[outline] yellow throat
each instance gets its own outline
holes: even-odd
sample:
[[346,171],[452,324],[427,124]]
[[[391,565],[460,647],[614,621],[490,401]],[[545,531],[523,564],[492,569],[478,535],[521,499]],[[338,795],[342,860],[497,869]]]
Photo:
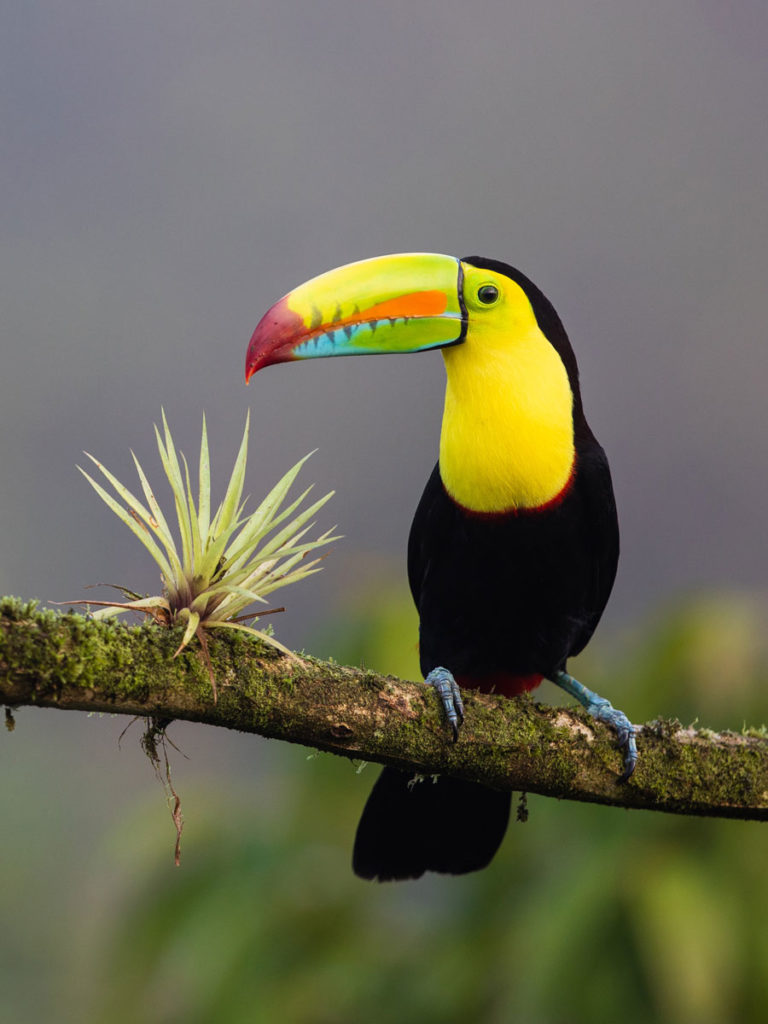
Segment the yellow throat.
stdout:
[[[469,266],[464,291],[469,317],[467,339],[460,345],[443,349],[447,381],[440,445],[440,474],[447,491],[457,503],[472,511],[489,513],[541,507],[556,498],[568,483],[574,464],[573,392],[561,357],[541,332],[527,296],[517,283],[492,271]],[[484,309],[476,298],[480,281],[495,285],[501,293],[496,309]]]

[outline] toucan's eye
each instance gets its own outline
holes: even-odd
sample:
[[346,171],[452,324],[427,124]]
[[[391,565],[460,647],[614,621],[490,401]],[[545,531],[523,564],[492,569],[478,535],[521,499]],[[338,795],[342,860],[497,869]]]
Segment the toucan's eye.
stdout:
[[482,303],[488,305],[495,303],[499,297],[499,291],[497,287],[490,284],[482,285],[478,290],[477,295],[478,300]]

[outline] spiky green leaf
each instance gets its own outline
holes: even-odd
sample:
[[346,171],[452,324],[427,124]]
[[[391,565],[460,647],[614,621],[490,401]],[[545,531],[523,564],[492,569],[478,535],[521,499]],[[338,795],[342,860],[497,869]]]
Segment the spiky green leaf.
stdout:
[[121,505],[96,481],[84,470],[78,466],[79,470],[106,504],[137,537],[148,550],[158,565],[167,582],[173,578],[172,569],[166,557],[149,532],[149,526],[139,521],[137,515],[133,515]]
[[173,569],[174,575],[181,575],[182,569],[172,534],[161,508],[154,495],[142,467],[135,453],[131,451],[137,473],[146,499],[152,514],[154,522],[150,519],[150,523],[155,529],[166,550],[169,561]]
[[161,410],[163,426],[163,438],[155,425],[155,430],[158,449],[163,465],[173,493],[182,544],[182,563],[185,574],[192,575],[193,551],[190,516],[186,498],[186,492],[178,458],[173,440],[164,411]]
[[178,613],[177,618],[180,622],[186,620],[187,624],[181,643],[174,653],[173,658],[177,657],[190,641],[195,634],[200,624],[200,616],[197,612],[187,608],[183,608]]
[[210,460],[205,413],[203,414],[202,431],[199,461],[198,480],[198,519],[200,532],[204,547],[208,541],[210,524]]
[[224,499],[220,507],[220,514],[217,514],[217,530],[221,533],[231,529],[233,523],[237,521],[236,513],[242,496],[247,458],[248,439],[250,416],[248,411],[246,418],[246,423],[242,439]]

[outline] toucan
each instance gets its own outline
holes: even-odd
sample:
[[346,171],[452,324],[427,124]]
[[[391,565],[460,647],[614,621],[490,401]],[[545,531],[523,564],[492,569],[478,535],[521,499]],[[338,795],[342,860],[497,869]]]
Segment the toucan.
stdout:
[[[607,458],[584,417],[576,358],[554,306],[531,280],[504,262],[476,257],[461,259],[442,254],[408,253],[361,260],[321,274],[291,291],[267,311],[255,329],[247,349],[246,380],[268,364],[340,355],[442,351],[447,380],[438,459],[416,510],[408,542],[408,578],[419,616],[419,650],[423,678],[437,691],[455,741],[463,720],[462,687],[513,697],[549,679],[579,701],[595,717],[613,727],[624,754],[623,781],[631,776],[637,760],[635,729],[625,714],[568,674],[566,661],[584,648],[601,618],[615,579],[619,549],[617,514]],[[362,814],[354,843],[353,869],[362,878],[383,880],[418,878],[426,871],[460,874],[486,867],[497,851],[507,827],[512,795],[446,776],[414,784],[413,774],[385,767],[376,782]]]

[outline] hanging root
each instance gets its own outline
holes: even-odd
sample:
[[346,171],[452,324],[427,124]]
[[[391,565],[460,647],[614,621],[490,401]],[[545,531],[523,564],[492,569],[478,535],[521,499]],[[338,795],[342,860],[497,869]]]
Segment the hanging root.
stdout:
[[181,838],[184,822],[181,810],[181,800],[172,783],[171,770],[167,750],[167,743],[177,749],[165,732],[173,720],[169,719],[149,717],[141,742],[142,748],[152,764],[155,774],[165,789],[174,825],[176,829],[176,839],[174,853],[174,862],[176,867],[180,866]]

